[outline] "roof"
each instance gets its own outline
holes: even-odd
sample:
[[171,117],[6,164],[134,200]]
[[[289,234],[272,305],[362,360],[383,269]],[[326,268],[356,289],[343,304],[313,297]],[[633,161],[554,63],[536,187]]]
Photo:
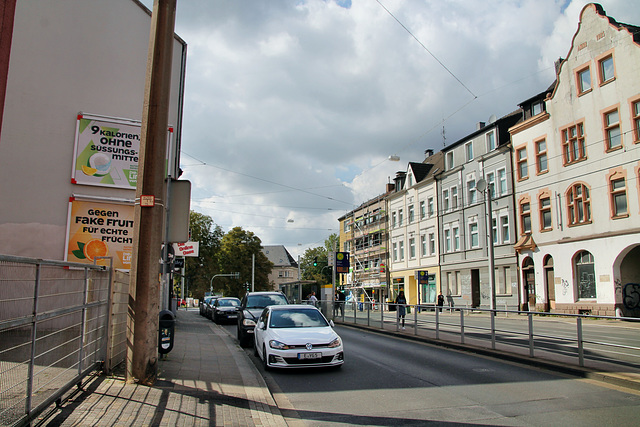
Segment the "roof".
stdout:
[[286,249],[283,245],[271,245],[269,246],[263,246],[262,250],[265,255],[274,265],[274,267],[293,267],[297,268],[298,264]]

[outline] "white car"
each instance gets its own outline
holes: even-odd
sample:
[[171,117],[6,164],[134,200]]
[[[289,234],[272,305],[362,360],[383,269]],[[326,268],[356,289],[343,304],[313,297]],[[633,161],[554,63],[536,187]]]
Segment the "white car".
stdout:
[[333,329],[333,322],[329,322],[318,309],[310,305],[276,305],[266,307],[259,318],[254,330],[254,354],[261,359],[266,370],[273,368],[332,367],[340,367],[344,362],[344,357],[342,340]]

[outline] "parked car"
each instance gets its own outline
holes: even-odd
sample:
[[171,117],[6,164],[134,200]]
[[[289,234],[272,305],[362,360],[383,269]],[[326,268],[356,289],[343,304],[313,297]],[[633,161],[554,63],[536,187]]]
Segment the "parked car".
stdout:
[[230,321],[235,322],[238,316],[238,312],[236,308],[240,306],[240,299],[233,297],[221,297],[216,299],[212,306],[212,319],[215,323],[230,322]]
[[249,292],[242,298],[240,307],[238,307],[237,332],[237,337],[242,347],[249,347],[253,342],[254,327],[258,318],[265,307],[273,305],[284,305],[289,303],[284,293],[273,291],[267,291],[265,292]]
[[328,321],[318,309],[309,305],[281,305],[265,307],[255,327],[254,340],[254,354],[262,360],[263,366],[267,370],[273,367],[284,368],[319,367],[339,367],[343,365],[344,359],[343,345],[341,339],[333,329],[333,322]]
[[212,296],[206,296],[200,301],[199,306],[199,313],[201,316],[205,316],[206,312],[206,307],[210,299],[214,297]]
[[212,315],[213,311],[212,312],[213,305],[215,302],[220,296],[212,296],[207,302],[204,310],[205,314],[204,314],[206,318],[211,319],[212,319]]

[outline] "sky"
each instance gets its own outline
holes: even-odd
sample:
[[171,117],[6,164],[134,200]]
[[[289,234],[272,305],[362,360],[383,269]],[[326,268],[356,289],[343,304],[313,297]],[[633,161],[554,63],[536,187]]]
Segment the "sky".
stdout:
[[[192,181],[191,209],[207,215],[226,232],[237,226],[256,234],[264,245],[284,245],[295,258],[307,249],[322,246],[330,234],[339,232],[338,218],[385,191],[385,185],[411,162],[423,162],[427,148],[436,152],[475,131],[477,123],[513,112],[519,103],[545,90],[555,80],[554,61],[567,55],[585,1],[548,0],[177,0],[175,32],[187,43],[187,59],[181,157],[182,178]],[[608,16],[620,22],[640,26],[640,8],[635,0],[604,0],[600,2]],[[154,0],[141,0],[151,10]],[[388,160],[391,155],[400,157],[399,163]]]

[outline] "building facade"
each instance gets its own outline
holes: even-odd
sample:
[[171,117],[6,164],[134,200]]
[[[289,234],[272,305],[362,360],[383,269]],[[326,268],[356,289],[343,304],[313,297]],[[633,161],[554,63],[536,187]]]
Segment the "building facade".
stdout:
[[[112,255],[115,268],[129,269],[131,259],[134,205],[151,19],[151,12],[138,1],[88,2],[81,0],[43,0],[38,2],[8,1],[3,18],[2,57],[8,61],[1,82],[4,86],[2,126],[0,130],[0,197],[3,206],[0,212],[0,240],[4,254],[79,262],[91,262],[94,255]],[[167,135],[169,174],[176,178],[181,129],[183,93],[187,43],[174,35],[171,86]]]
[[[545,99],[545,111],[539,110],[511,129],[514,161],[519,240],[517,245],[521,290],[525,308],[563,313],[640,316],[640,304],[637,297],[640,290],[640,154],[640,34],[638,27],[618,23],[597,4],[589,4],[582,10],[578,29],[572,41],[567,57],[558,64],[556,84]],[[536,100],[525,104],[533,109]]]
[[273,290],[282,290],[285,284],[289,284],[294,281],[299,280],[299,265],[283,245],[267,245],[263,247],[262,251],[269,261],[273,263],[273,268],[268,277],[268,280]]
[[435,304],[440,281],[439,254],[437,239],[438,232],[436,183],[433,175],[443,169],[443,152],[434,154],[429,150],[426,154],[426,159],[421,163],[410,162],[406,170],[397,174],[394,180],[394,189],[387,197],[387,209],[390,214],[389,227],[390,243],[389,247],[390,283],[390,300],[394,300],[400,290],[404,290],[409,304]]
[[[515,242],[514,205],[510,138],[508,129],[520,120],[522,114],[518,111],[496,120],[493,115],[487,124],[479,123],[475,132],[443,149],[444,159],[444,170],[436,176],[437,184],[440,255],[441,287],[448,305],[491,308],[493,294],[496,308],[517,308],[518,298],[516,258],[513,246]],[[490,272],[490,249],[494,258],[493,292]],[[493,243],[489,239],[489,216],[491,216]],[[480,180],[484,181],[484,189],[477,186]],[[491,191],[491,208],[487,200]]]

